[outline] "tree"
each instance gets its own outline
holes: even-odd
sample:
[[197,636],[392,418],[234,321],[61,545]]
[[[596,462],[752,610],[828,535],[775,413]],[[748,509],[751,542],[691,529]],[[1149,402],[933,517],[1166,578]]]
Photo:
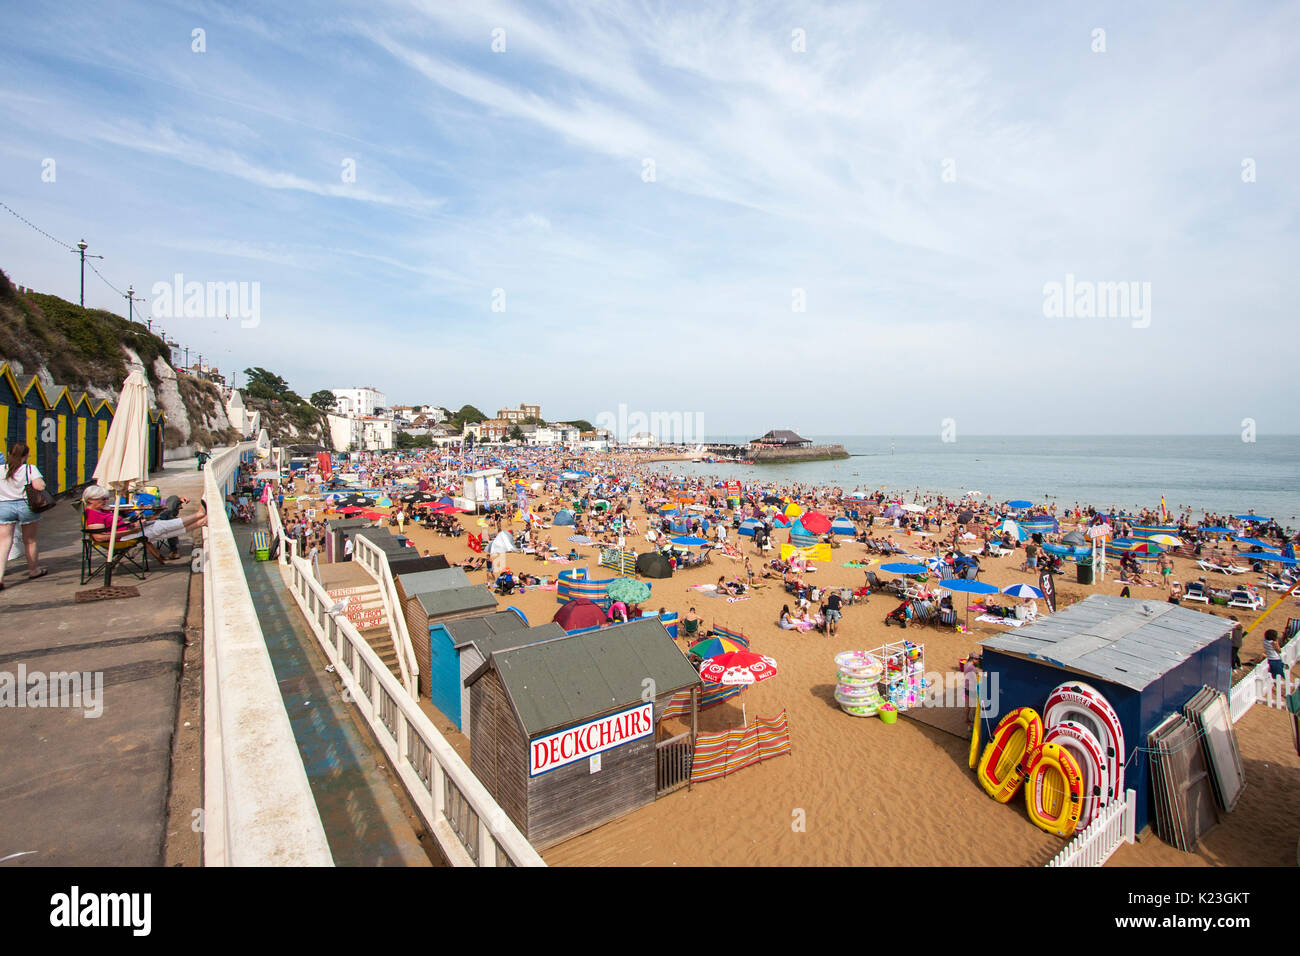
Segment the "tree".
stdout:
[[585,420],[576,420],[563,423],[570,425],[576,428],[581,432],[590,432],[596,430],[594,426],[589,422]]
[[247,368],[243,371],[247,378],[247,384],[245,389],[251,396],[267,400],[279,400],[287,396],[290,392],[288,384],[284,379],[272,372],[260,367]]
[[516,442],[522,442],[524,439],[524,434],[519,424],[514,425],[509,434],[509,440]]
[[330,412],[335,411],[337,399],[331,391],[322,389],[313,393],[310,398],[310,403],[321,411]]

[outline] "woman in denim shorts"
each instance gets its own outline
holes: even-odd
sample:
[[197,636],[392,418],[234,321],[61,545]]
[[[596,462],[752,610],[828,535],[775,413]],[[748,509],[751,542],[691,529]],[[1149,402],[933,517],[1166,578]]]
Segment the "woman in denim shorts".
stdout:
[[15,534],[20,527],[27,561],[29,578],[43,577],[48,571],[39,567],[37,535],[39,515],[31,511],[26,501],[26,485],[29,483],[38,490],[45,490],[46,485],[38,469],[26,463],[29,453],[28,445],[16,443],[7,452],[0,470],[0,591],[4,586],[4,572]]

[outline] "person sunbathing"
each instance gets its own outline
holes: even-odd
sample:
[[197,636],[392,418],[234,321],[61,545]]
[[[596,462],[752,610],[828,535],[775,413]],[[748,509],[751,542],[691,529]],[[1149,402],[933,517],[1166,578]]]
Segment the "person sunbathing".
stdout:
[[[146,549],[161,565],[166,560],[156,543],[177,537],[184,532],[191,532],[203,527],[207,521],[206,503],[203,511],[193,513],[185,517],[155,520],[148,523],[141,521],[126,522],[118,515],[115,525],[112,509],[109,504],[110,492],[99,485],[90,485],[83,491],[82,498],[87,531],[100,532],[94,535],[96,542],[107,543],[113,530],[117,541],[129,541],[143,537]],[[181,498],[181,505],[188,503],[189,499]]]

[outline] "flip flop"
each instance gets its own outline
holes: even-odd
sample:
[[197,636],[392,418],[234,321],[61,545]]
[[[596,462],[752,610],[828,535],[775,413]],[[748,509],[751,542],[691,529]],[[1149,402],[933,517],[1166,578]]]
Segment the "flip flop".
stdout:
[[44,568],[37,574],[33,575],[29,575],[29,580],[37,579],[45,576],[49,573],[48,568]]

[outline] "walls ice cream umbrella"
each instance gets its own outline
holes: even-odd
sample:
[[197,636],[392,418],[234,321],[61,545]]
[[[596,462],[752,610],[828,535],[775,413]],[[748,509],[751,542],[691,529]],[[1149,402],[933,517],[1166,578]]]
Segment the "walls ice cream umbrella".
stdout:
[[[725,686],[747,686],[775,676],[777,671],[777,662],[770,657],[746,650],[729,652],[707,660],[702,663],[699,669],[700,676],[707,683]],[[742,720],[747,724],[747,711],[742,697]]]
[[[131,370],[125,382],[93,476],[96,483],[114,492],[113,518],[105,570],[104,587],[111,586],[114,553],[121,496],[144,484],[148,474],[148,382],[141,368]],[[209,502],[209,508],[222,509],[224,502]]]

